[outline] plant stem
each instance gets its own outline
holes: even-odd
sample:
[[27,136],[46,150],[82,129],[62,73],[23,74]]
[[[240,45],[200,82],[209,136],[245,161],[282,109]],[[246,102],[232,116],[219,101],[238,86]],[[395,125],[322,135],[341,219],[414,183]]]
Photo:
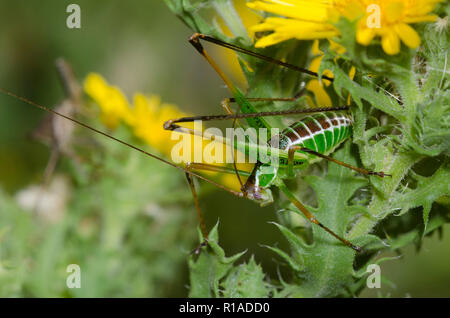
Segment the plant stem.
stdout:
[[215,10],[220,16],[222,18],[234,37],[240,37],[244,39],[251,44],[251,41],[249,37],[246,29],[243,24],[241,19],[235,9],[233,2],[230,0],[218,0],[211,2]]
[[370,233],[376,224],[394,211],[395,207],[391,207],[389,198],[392,196],[403,178],[409,170],[421,157],[416,154],[403,152],[399,152],[394,158],[391,166],[389,170],[392,172],[392,177],[386,177],[384,184],[384,189],[383,193],[374,191],[373,198],[369,206],[370,215],[363,215],[356,223],[349,233],[348,239],[352,240],[363,235]]

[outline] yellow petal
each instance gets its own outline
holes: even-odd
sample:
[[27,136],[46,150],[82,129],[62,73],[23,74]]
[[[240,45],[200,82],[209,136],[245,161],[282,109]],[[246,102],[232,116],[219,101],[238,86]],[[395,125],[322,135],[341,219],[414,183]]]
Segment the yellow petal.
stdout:
[[302,4],[297,4],[289,3],[286,1],[283,2],[279,1],[275,1],[271,4],[261,1],[257,1],[246,4],[249,8],[256,10],[260,10],[283,16],[300,20],[319,22],[325,22],[329,20],[329,12],[330,6],[323,3],[317,3],[314,1],[309,1]]
[[[343,12],[342,12],[345,17],[351,21],[353,21],[360,17],[364,15],[365,11],[365,6],[358,0],[350,0],[343,9]],[[338,10],[333,10],[336,11]]]
[[[330,71],[332,70],[324,70],[322,74],[324,76],[326,76],[330,78],[334,78],[334,74]],[[322,85],[325,85],[327,87],[332,84],[331,83],[331,82],[327,80],[326,80],[322,82]]]
[[109,85],[99,74],[92,73],[87,76],[84,84],[84,88],[86,92],[99,106],[102,112],[100,118],[107,127],[114,130],[123,119],[128,124],[133,121],[132,115],[126,98],[118,88]]
[[383,10],[386,20],[391,23],[397,21],[402,16],[403,12],[404,6],[402,1],[391,1],[389,2],[388,2],[385,9]]
[[316,39],[313,43],[311,50],[312,54],[315,55],[323,54],[323,53],[319,48],[319,41],[317,40]]
[[329,39],[330,47],[331,50],[338,53],[339,54],[344,54],[346,52],[346,48],[340,44],[334,41]]
[[255,43],[255,48],[263,48],[269,46],[274,45],[289,39],[290,38],[289,36],[285,36],[283,37],[276,33],[273,33],[260,39]]
[[84,82],[84,89],[86,93],[94,99],[104,96],[108,87],[103,77],[96,73],[89,73]]
[[320,107],[331,107],[332,103],[330,98],[323,87],[319,82],[318,80],[312,80],[310,81],[309,81],[306,87],[307,90],[312,92],[314,95],[316,101],[315,106]]
[[319,69],[321,61],[323,58],[323,56],[320,56],[313,59],[310,64],[309,70],[310,70],[317,73]]
[[382,47],[385,53],[392,55],[399,53],[400,49],[400,40],[396,33],[395,32],[390,30],[390,31],[383,35],[382,38]]
[[395,25],[394,28],[395,31],[400,38],[408,47],[412,48],[416,48],[420,45],[421,41],[420,37],[419,36],[415,30],[410,26],[409,25],[404,23],[400,23]]
[[418,16],[409,17],[405,17],[405,20],[404,18],[403,22],[408,23],[429,22],[433,22],[437,20],[438,16],[433,14],[430,15]]
[[356,73],[356,68],[353,66],[352,66],[349,72],[349,76],[351,80],[353,80]]
[[358,28],[356,35],[357,41],[359,44],[364,45],[366,46],[370,44],[370,43],[373,39],[375,35],[375,30],[372,28]]

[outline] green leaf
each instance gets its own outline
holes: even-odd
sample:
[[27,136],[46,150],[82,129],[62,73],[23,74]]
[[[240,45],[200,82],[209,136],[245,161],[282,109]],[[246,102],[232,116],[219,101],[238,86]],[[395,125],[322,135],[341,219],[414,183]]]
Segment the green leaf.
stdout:
[[[294,291],[290,285],[290,293],[304,297],[325,297],[336,296],[342,293],[346,286],[353,281],[353,264],[355,256],[355,252],[337,240],[317,225],[312,225],[314,243],[306,246],[299,238],[282,226],[278,226],[291,245],[291,256],[297,264],[301,264],[301,270],[297,275],[298,284]],[[323,177],[313,176],[305,176],[305,181],[309,183],[315,191],[318,197],[318,208],[308,208],[321,223],[328,227],[340,236],[345,237],[348,228],[356,213],[361,212],[361,207],[355,209],[347,204],[350,198],[354,195],[355,191],[367,184],[367,179],[355,175],[352,170],[329,162],[327,175]],[[356,161],[350,150],[350,143],[346,144],[334,157],[339,160],[355,165]],[[297,271],[300,265],[292,269]],[[297,259],[301,258],[301,262]]]
[[334,79],[333,83],[335,91],[342,97],[344,88],[348,91],[357,105],[361,108],[362,106],[362,100],[367,101],[372,106],[400,120],[404,117],[404,113],[402,108],[395,99],[390,98],[382,92],[378,92],[369,87],[360,84],[355,81],[352,81],[347,73],[346,73],[335,63],[330,55],[326,55],[320,66],[319,72],[323,72],[323,70],[328,69],[332,71],[334,75]]
[[[193,255],[189,258],[190,278],[190,286],[189,297],[195,298],[204,297],[220,297],[221,295],[219,288],[219,281],[224,278],[232,268],[235,261],[243,255],[245,251],[237,254],[231,257],[226,257],[223,249],[218,244],[218,222],[210,232],[207,246],[202,248],[199,256]],[[200,239],[203,239],[200,234]]]
[[450,194],[450,165],[445,163],[431,176],[426,178],[422,176],[419,180],[417,186],[414,190],[408,189],[406,192],[402,193],[397,192],[395,196],[391,200],[393,206],[400,210],[399,215],[403,214],[416,207],[423,206],[423,220],[426,229],[428,222],[432,203],[442,196]]
[[223,296],[229,298],[247,298],[252,297],[261,298],[269,296],[269,285],[265,280],[265,275],[262,270],[261,266],[256,263],[253,257],[251,257],[250,261],[233,268],[221,285],[223,289]]

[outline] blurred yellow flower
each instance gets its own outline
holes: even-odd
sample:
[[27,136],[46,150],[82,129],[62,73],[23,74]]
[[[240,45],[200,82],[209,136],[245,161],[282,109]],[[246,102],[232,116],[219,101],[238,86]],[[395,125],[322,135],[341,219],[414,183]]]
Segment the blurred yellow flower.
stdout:
[[[140,93],[135,94],[133,101],[133,107],[131,107],[126,98],[119,88],[109,85],[100,74],[91,73],[86,78],[84,84],[85,92],[94,100],[101,110],[100,119],[109,129],[115,129],[122,122],[132,129],[134,135],[159,152],[168,158],[172,157],[172,148],[181,141],[172,139],[172,134],[179,134],[191,138],[191,154],[198,152],[203,152],[206,147],[216,141],[204,140],[201,137],[188,135],[172,131],[168,131],[163,129],[164,122],[170,119],[185,117],[190,117],[193,115],[181,112],[177,106],[161,102],[161,98],[155,95],[147,96]],[[205,174],[219,178],[221,183],[235,190],[240,190],[240,185],[235,175],[220,175],[216,172],[209,171],[204,173]],[[249,170],[253,167],[248,164],[239,164],[238,169],[245,170]],[[182,126],[193,129],[194,123],[184,123]],[[227,145],[220,144],[225,155]],[[194,142],[194,138],[197,138],[197,142]]]
[[247,3],[250,8],[276,14],[284,17],[268,17],[262,23],[252,27],[251,31],[255,32],[272,31],[272,33],[262,38],[256,42],[255,47],[264,47],[276,44],[293,38],[303,40],[330,38],[340,35],[337,29],[333,24],[342,16],[352,20],[358,19],[356,38],[361,45],[368,45],[377,36],[381,37],[382,48],[388,54],[393,55],[400,52],[400,40],[411,49],[420,46],[420,38],[416,31],[408,24],[435,21],[438,17],[430,13],[441,0],[300,0],[264,0]]
[[[132,127],[133,131],[136,136],[144,141],[149,145],[167,156],[170,156],[172,148],[176,142],[170,139],[171,132],[163,130],[163,125],[166,120],[176,118],[185,117],[190,115],[181,112],[175,105],[162,103],[160,97],[155,95],[148,97],[139,93],[134,96],[134,106],[132,110],[134,121]],[[193,124],[187,122],[186,126],[193,129]]]
[[89,74],[85,81],[84,86],[86,93],[101,107],[101,114],[100,119],[108,128],[113,129],[117,127],[122,119],[128,124],[132,124],[133,119],[130,111],[130,107],[127,100],[120,90],[116,87],[108,85],[104,79],[99,74]]
[[[132,129],[135,136],[146,142],[150,146],[158,150],[166,156],[170,156],[170,150],[176,142],[170,139],[171,132],[163,129],[163,125],[166,120],[173,118],[185,117],[191,115],[181,112],[175,105],[162,103],[159,96],[153,95],[148,97],[140,93],[135,94],[133,101],[133,107],[131,107],[127,99],[120,89],[107,83],[101,75],[92,73],[85,78],[84,88],[87,94],[94,100],[101,110],[100,119],[109,129],[115,129],[122,121]],[[193,128],[193,124],[187,123],[186,127]]]

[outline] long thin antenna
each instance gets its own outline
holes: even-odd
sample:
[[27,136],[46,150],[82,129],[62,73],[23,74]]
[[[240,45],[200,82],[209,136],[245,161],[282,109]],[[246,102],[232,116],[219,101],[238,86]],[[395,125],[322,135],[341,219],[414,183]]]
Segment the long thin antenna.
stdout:
[[224,190],[238,197],[244,197],[244,194],[242,192],[238,192],[221,185],[211,180],[193,172],[187,169],[177,165],[169,161],[159,157],[140,148],[115,137],[103,131],[99,130],[71,117],[67,116],[45,106],[39,104],[2,88],[0,88],[0,92],[17,99],[23,102],[38,108],[49,113],[59,116],[75,123],[85,128],[122,144],[157,160],[180,170],[214,185],[215,186]]

